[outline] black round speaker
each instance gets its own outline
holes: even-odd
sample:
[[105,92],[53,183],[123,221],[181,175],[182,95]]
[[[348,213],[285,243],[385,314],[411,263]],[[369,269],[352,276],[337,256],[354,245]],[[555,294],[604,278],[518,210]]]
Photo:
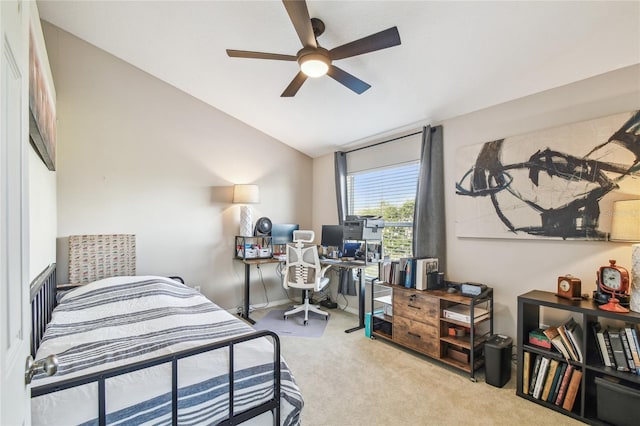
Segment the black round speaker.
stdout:
[[270,219],[266,217],[260,217],[256,222],[254,231],[254,235],[258,236],[259,235],[270,235],[272,227],[272,223]]

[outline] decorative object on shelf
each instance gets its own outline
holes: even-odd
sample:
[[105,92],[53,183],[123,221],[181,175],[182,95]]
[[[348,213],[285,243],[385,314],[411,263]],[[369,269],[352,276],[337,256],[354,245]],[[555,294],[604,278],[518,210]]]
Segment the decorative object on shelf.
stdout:
[[251,207],[247,204],[255,204],[260,202],[259,191],[258,185],[246,184],[239,184],[234,186],[233,203],[242,204],[241,208],[240,225],[240,235],[248,237],[253,235],[253,224]]
[[612,294],[611,296],[606,304],[598,306],[600,309],[615,312],[626,313],[630,310],[620,305],[620,301],[617,296],[628,296],[629,280],[629,275],[626,269],[616,265],[616,260],[610,260],[610,265],[600,267],[598,273],[598,288],[600,292]]
[[571,300],[581,300],[581,281],[580,279],[569,274],[558,277],[557,288],[557,296]]
[[610,237],[610,241],[635,242],[632,246],[631,291],[630,310],[636,312],[640,312],[640,244],[636,244],[640,241],[640,200],[622,200],[614,202],[612,216],[612,225]]

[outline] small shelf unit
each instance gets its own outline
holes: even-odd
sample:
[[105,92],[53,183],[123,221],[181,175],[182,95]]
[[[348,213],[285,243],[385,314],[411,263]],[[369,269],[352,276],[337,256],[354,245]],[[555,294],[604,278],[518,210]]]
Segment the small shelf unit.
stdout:
[[[484,365],[483,348],[489,336],[493,334],[493,289],[489,288],[477,297],[468,297],[457,294],[451,294],[444,290],[419,290],[373,280],[371,296],[371,338],[381,338],[423,354],[468,373],[471,380],[475,382],[475,372]],[[461,304],[468,312],[469,319],[476,318],[477,309],[482,308],[487,312],[480,319],[467,322],[445,317],[444,311]]]

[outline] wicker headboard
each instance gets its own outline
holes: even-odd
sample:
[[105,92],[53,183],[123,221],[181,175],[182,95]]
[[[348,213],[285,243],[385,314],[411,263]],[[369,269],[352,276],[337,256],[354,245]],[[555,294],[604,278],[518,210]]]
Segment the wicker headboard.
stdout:
[[127,276],[136,274],[136,243],[134,234],[112,234],[108,235],[77,235],[69,236],[69,282],[75,284],[87,283],[100,279],[116,276]]

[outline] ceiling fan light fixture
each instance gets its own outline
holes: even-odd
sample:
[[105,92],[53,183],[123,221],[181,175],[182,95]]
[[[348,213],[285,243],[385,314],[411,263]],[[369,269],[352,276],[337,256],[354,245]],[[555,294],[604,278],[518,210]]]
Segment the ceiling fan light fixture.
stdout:
[[300,58],[299,62],[301,71],[309,77],[315,78],[320,77],[324,75],[328,72],[330,61],[327,57],[321,54],[317,53],[312,53],[304,56]]

